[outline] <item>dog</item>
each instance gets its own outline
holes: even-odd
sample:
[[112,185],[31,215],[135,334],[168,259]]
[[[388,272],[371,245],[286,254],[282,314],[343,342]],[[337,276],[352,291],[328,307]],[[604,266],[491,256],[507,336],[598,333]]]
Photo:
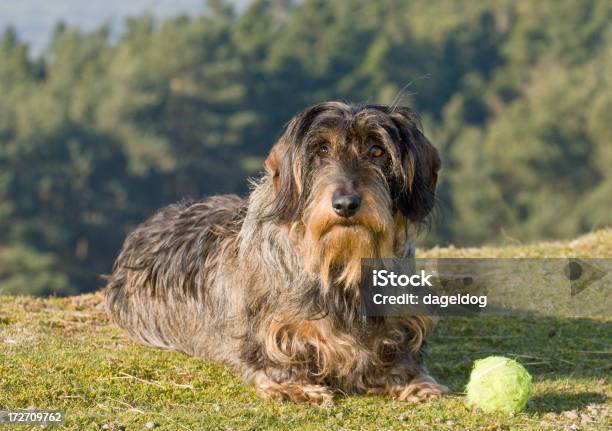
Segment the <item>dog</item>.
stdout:
[[335,394],[378,393],[409,402],[422,402],[441,396],[448,389],[434,381],[422,363],[425,339],[435,325],[433,319],[422,316],[396,317],[364,317],[360,311],[360,264],[362,258],[401,257],[418,227],[424,222],[434,206],[437,178],[441,163],[437,150],[424,136],[417,114],[409,108],[327,102],[313,105],[292,118],[266,158],[263,177],[252,182],[252,191],[246,200],[230,194],[167,206],[128,235],[115,263],[105,291],[106,304],[112,318],[132,338],[147,345],[173,350],[225,364],[243,376],[261,398],[320,404],[331,403]]

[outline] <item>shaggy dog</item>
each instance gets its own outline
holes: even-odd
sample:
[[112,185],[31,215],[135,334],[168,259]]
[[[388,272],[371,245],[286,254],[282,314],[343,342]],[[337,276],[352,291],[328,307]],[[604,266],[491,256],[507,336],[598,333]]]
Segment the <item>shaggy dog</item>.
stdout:
[[334,393],[382,393],[408,402],[421,402],[441,395],[446,389],[429,376],[422,362],[424,340],[434,324],[428,317],[363,317],[360,306],[360,265],[363,258],[402,257],[415,228],[432,210],[440,161],[437,151],[422,134],[417,115],[407,108],[376,105],[354,106],[339,102],[326,102],[310,107],[293,118],[265,161],[266,172],[246,200],[233,195],[215,196],[195,202],[185,202],[165,207],[127,237],[106,288],[106,303],[114,321],[138,341],[156,347],[171,349],[226,364],[255,386],[260,397],[318,404],[330,402]]

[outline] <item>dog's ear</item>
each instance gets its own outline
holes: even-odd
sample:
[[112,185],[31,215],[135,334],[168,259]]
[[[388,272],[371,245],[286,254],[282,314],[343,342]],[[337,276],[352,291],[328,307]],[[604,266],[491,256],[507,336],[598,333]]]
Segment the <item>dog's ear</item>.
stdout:
[[422,133],[418,118],[414,112],[406,108],[396,108],[391,115],[399,130],[402,149],[403,180],[398,183],[402,185],[396,192],[395,200],[398,210],[407,218],[415,222],[421,222],[429,215],[435,205],[435,193],[441,161],[437,150]]
[[281,136],[272,148],[264,164],[267,174],[272,177],[274,189],[274,195],[267,210],[267,216],[281,223],[289,222],[293,220],[297,214],[300,205],[301,183],[301,173],[300,158],[295,154],[297,146],[292,143],[295,139],[295,124],[298,119],[293,119],[286,128]]
[[265,170],[272,178],[274,185],[275,191],[278,192],[280,185],[280,176],[281,162],[283,157],[286,150],[286,145],[281,137],[277,143],[273,146],[268,155],[264,163]]

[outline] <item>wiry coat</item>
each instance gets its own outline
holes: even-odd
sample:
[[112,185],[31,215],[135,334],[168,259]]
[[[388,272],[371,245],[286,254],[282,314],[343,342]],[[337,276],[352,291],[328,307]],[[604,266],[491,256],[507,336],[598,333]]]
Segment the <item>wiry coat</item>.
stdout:
[[[114,321],[127,330],[131,337],[145,344],[175,350],[227,364],[255,385],[260,396],[317,403],[328,402],[334,390],[349,392],[381,391],[407,401],[422,401],[441,394],[445,389],[428,376],[422,364],[422,346],[433,323],[426,317],[363,318],[355,276],[361,257],[395,257],[405,248],[411,224],[419,221],[431,210],[435,180],[425,178],[429,169],[436,176],[440,162],[427,143],[403,143],[401,133],[420,133],[409,110],[396,112],[384,107],[354,107],[335,102],[312,107],[293,120],[267,159],[267,174],[255,184],[247,201],[231,195],[211,197],[198,202],[183,202],[163,209],[129,235],[113,268],[106,291],[107,304]],[[389,145],[389,159],[368,165],[362,159],[310,160],[309,133],[326,128],[340,141],[363,147],[364,140],[347,133],[360,120],[373,129],[394,115],[404,123],[394,126],[390,119],[378,145]],[[364,196],[363,211],[353,224],[334,228],[335,219],[323,208],[332,190],[350,185]],[[397,184],[404,175],[408,184]]]

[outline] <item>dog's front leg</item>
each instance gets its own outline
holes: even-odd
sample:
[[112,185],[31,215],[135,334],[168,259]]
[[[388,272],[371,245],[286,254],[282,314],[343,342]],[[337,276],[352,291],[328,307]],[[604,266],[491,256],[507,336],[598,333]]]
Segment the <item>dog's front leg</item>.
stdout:
[[449,388],[436,382],[435,379],[426,373],[417,375],[406,384],[400,384],[388,383],[383,389],[384,393],[400,401],[404,401],[414,403],[420,403],[429,401],[441,397],[442,395],[450,392]]
[[415,403],[420,403],[429,401],[440,397],[445,394],[450,392],[449,388],[436,382],[434,378],[427,373],[426,369],[421,366],[413,367],[402,365],[394,367],[384,374],[368,392],[373,393],[387,395],[400,401]]
[[322,385],[292,382],[288,381],[278,382],[274,380],[263,370],[259,370],[252,373],[248,381],[255,386],[257,395],[263,399],[270,399],[280,401],[290,401],[298,403],[308,403],[316,405],[327,405],[332,403],[333,397],[333,393],[330,388]]
[[367,362],[367,356],[352,337],[335,329],[327,319],[307,320],[276,316],[267,325],[263,326],[255,339],[262,340],[244,344],[243,358],[248,367],[246,380],[255,386],[260,397],[298,402],[307,402],[313,404],[327,404],[332,401],[333,391],[327,384],[336,377],[351,381],[356,370],[364,367],[362,363]]

